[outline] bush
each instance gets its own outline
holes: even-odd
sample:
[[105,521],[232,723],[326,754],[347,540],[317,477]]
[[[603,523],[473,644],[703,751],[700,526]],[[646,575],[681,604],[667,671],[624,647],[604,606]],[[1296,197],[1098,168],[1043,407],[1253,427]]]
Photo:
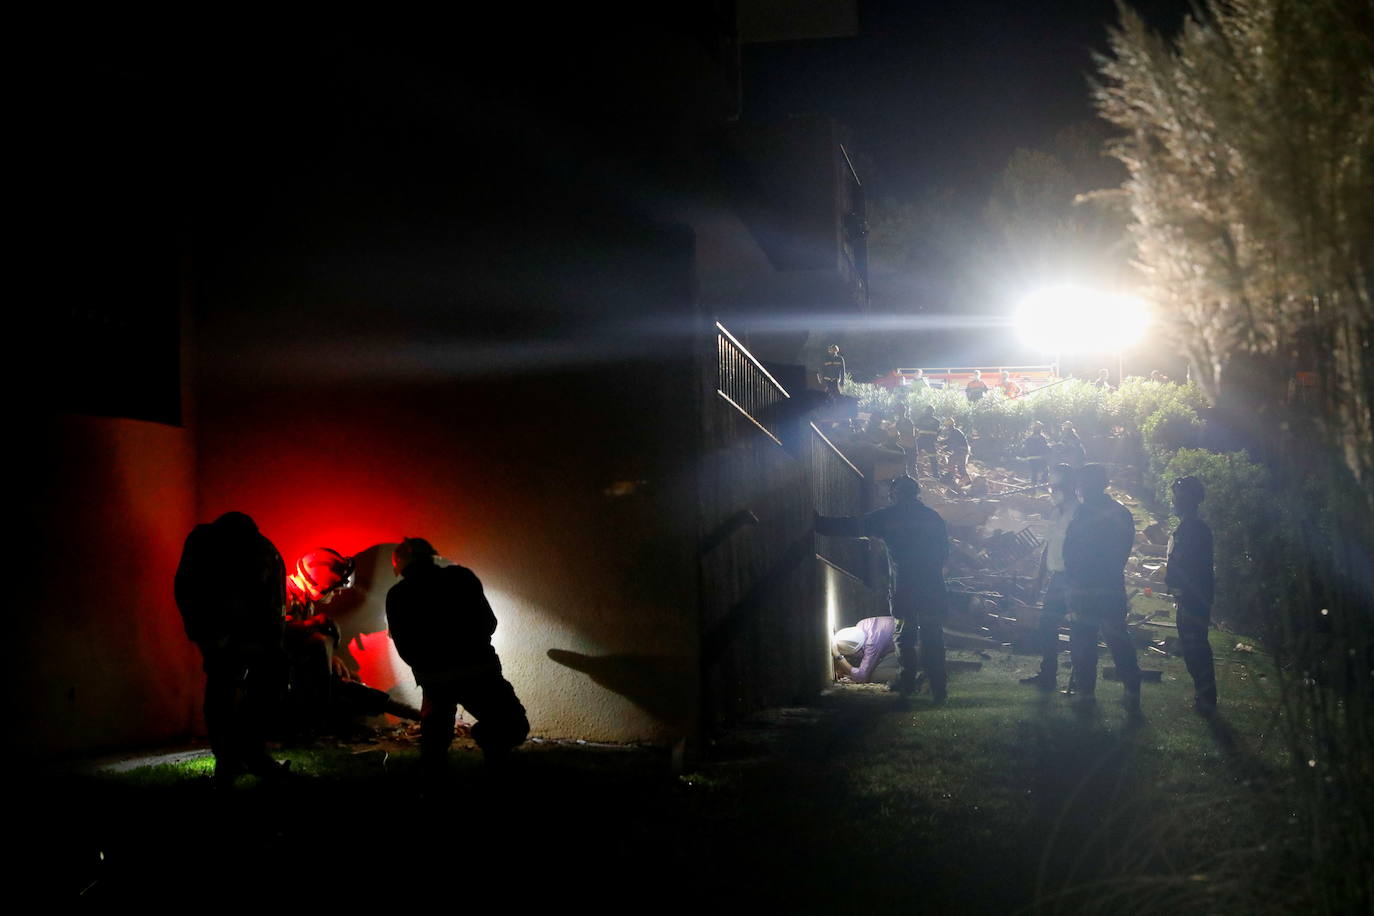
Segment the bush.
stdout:
[[1293,574],[1288,558],[1289,520],[1273,484],[1270,472],[1243,452],[1217,453],[1184,447],[1167,456],[1160,469],[1156,487],[1161,505],[1172,506],[1170,487],[1175,478],[1191,475],[1197,477],[1207,490],[1200,514],[1213,531],[1216,581],[1215,618],[1244,633],[1268,633],[1277,591],[1285,589]]
[[1161,407],[1148,417],[1140,427],[1142,445],[1153,466],[1166,464],[1173,453],[1184,448],[1195,449],[1200,441],[1203,425],[1196,411],[1189,407],[1174,402]]
[[904,388],[891,390],[870,384],[848,382],[844,392],[859,399],[859,410],[889,414],[896,404],[907,404],[915,416],[924,404],[933,404],[937,417],[954,416],[960,427],[976,437],[976,455],[984,460],[1015,456],[1033,421],[1043,422],[1052,440],[1065,420],[1071,422],[1084,441],[1105,438],[1119,427],[1130,440],[1145,441],[1145,426],[1152,430],[1143,452],[1136,447],[1127,458],[1145,463],[1145,457],[1160,455],[1163,460],[1180,447],[1193,447],[1200,441],[1201,423],[1197,412],[1205,400],[1197,386],[1128,378],[1118,391],[1107,391],[1080,380],[1067,380],[1018,398],[1008,399],[996,388],[975,404],[969,404],[962,389],[933,389],[916,393]]
[[1191,383],[1184,385],[1157,382],[1138,377],[1126,378],[1117,391],[1113,392],[1110,403],[1112,413],[1118,424],[1133,432],[1139,432],[1146,421],[1159,410],[1171,406],[1177,406],[1199,412],[1206,404],[1205,397],[1199,388]]

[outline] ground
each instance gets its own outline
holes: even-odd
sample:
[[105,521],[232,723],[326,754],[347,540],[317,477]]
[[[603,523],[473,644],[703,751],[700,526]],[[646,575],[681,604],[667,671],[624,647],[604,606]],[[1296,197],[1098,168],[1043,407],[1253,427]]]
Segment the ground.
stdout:
[[413,744],[378,742],[286,752],[300,774],[280,789],[245,778],[231,794],[212,790],[204,757],[115,771],[55,772],[24,782],[16,807],[34,828],[21,873],[53,897],[77,895],[158,905],[246,897],[255,902],[315,901],[326,906],[420,902],[436,891],[454,905],[609,906],[676,912],[707,906],[805,912],[854,908],[866,913],[909,912],[914,905],[954,912],[1285,912],[1291,903],[1281,878],[1292,866],[1282,802],[1282,750],[1263,656],[1233,648],[1241,639],[1216,631],[1223,717],[1211,724],[1191,712],[1191,684],[1179,658],[1153,659],[1163,679],[1144,688],[1145,723],[1132,726],[1116,703],[1118,684],[1100,684],[1098,708],[1079,714],[1060,694],[1045,695],[1017,683],[1036,660],[1004,650],[950,654],[983,667],[954,675],[947,707],[936,708],[925,694],[905,703],[879,687],[839,685],[810,705],[760,716],[695,752],[676,773],[667,750],[548,742],[528,744],[508,773],[487,773],[474,750],[454,749],[452,789],[445,797],[419,796]]

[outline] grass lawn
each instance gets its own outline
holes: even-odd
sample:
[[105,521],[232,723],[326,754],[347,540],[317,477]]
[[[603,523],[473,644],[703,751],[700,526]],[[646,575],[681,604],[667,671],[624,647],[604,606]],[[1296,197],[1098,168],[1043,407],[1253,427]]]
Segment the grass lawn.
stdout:
[[379,744],[286,752],[300,775],[282,789],[244,779],[231,794],[211,790],[208,758],[111,774],[29,776],[17,805],[35,840],[20,867],[50,893],[167,903],[222,900],[414,903],[437,890],[455,906],[478,902],[522,906],[611,906],[673,911],[724,905],[810,912],[857,907],[865,913],[904,912],[926,905],[953,912],[1290,912],[1297,906],[1284,878],[1300,865],[1284,803],[1283,754],[1263,655],[1233,650],[1239,638],[1213,631],[1224,715],[1213,725],[1191,712],[1191,685],[1180,658],[1143,660],[1163,671],[1161,683],[1144,685],[1145,723],[1133,727],[1116,703],[1120,685],[1103,681],[1096,710],[1079,714],[1059,694],[1045,695],[1016,683],[1036,665],[1033,658],[994,651],[989,659],[953,650],[950,657],[983,661],[983,669],[955,674],[944,709],[920,695],[905,706],[879,687],[840,686],[808,707],[775,711],[726,734],[675,777],[663,750],[548,743],[528,745],[510,773],[488,774],[474,751],[454,750],[452,789],[445,798],[419,798],[413,747]]

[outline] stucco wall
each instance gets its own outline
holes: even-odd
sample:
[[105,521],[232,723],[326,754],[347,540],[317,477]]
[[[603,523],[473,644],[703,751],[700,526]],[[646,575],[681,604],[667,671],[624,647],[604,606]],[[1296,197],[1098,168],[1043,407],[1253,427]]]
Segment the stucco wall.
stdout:
[[200,470],[203,520],[233,508],[250,513],[289,561],[316,545],[364,555],[358,592],[333,605],[352,644],[347,652],[371,684],[416,699],[413,680],[384,633],[384,592],[395,581],[389,566],[389,546],[403,536],[428,537],[444,556],[477,572],[500,622],[493,642],[539,736],[670,742],[695,727],[695,593],[687,526],[681,524],[680,466],[687,456],[672,446],[680,425],[663,385],[670,366],[655,364],[502,380],[499,384],[463,383],[221,392],[203,402]]
[[30,543],[20,600],[9,608],[19,635],[19,650],[11,655],[9,676],[17,679],[18,747],[36,754],[150,743],[186,736],[198,728],[201,678],[198,652],[186,638],[171,590],[183,540],[194,519],[194,459],[191,435],[183,428],[133,420],[61,416],[40,422],[27,448],[19,450],[21,499],[30,515],[19,531]]

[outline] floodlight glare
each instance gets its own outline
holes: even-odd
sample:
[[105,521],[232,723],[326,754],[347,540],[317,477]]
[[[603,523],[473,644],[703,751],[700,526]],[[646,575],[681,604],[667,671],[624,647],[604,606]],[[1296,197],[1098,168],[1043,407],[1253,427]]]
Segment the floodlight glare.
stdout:
[[1125,350],[1141,340],[1148,325],[1148,310],[1142,301],[1133,297],[1087,290],[1071,286],[1061,286],[1039,290],[1023,300],[1016,313],[1015,323],[1021,343],[1040,351],[1058,353],[1101,353]]

